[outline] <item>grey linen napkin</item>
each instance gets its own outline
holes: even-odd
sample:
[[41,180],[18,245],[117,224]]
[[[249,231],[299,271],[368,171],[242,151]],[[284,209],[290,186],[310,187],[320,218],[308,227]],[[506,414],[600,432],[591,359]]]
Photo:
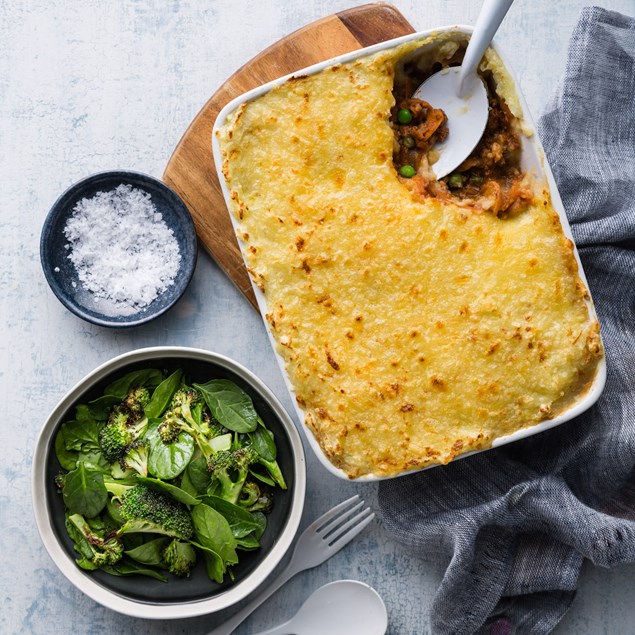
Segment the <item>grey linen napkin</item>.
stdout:
[[431,609],[431,631],[436,634],[549,634],[563,616],[574,598],[578,576],[584,557],[603,567],[635,562],[635,19],[596,7],[583,9],[571,40],[565,76],[559,94],[540,121],[541,136],[569,217],[600,320],[608,364],[608,380],[602,397],[594,407],[574,420],[523,441],[407,477],[380,482],[379,492],[380,513],[389,532],[418,556],[429,560],[440,554],[449,564]]

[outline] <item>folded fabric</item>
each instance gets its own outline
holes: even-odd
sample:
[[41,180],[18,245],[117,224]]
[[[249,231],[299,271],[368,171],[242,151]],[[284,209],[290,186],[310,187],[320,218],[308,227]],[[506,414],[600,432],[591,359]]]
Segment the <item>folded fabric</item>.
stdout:
[[552,631],[572,603],[583,558],[603,566],[635,562],[635,19],[595,7],[583,9],[571,40],[566,71],[559,94],[540,121],[540,134],[572,227],[600,321],[608,366],[608,381],[598,404],[579,417],[531,438],[414,475],[382,482],[379,488],[380,513],[389,532],[421,558],[430,559],[441,553],[449,565],[429,613],[433,634],[543,635]]

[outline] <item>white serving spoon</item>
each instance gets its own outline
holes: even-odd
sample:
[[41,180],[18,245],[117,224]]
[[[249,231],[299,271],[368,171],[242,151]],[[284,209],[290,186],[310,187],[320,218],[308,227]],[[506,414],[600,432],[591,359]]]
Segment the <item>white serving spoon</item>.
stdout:
[[319,588],[307,599],[293,618],[282,625],[257,634],[259,635],[384,635],[388,627],[387,612],[383,600],[373,588],[361,582],[350,580],[340,580],[325,585]]
[[415,91],[413,97],[423,100],[444,111],[448,118],[448,126],[449,134],[445,140],[434,147],[441,154],[432,167],[437,179],[444,177],[460,165],[470,154],[482,137],[488,118],[489,108],[486,88],[476,71],[485,51],[514,0],[484,0],[474,31],[471,37],[461,66],[443,69],[430,77]]

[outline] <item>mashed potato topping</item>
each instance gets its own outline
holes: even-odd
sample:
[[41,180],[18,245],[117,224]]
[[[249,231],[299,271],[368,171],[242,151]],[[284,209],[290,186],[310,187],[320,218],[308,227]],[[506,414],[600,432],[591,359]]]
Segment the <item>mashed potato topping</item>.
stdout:
[[545,183],[534,183],[534,196],[522,213],[505,218],[447,200],[417,196],[398,178],[393,161],[394,133],[390,123],[396,62],[423,44],[417,41],[309,75],[292,79],[233,112],[220,131],[224,175],[231,193],[231,211],[238,220],[241,246],[253,280],[263,291],[268,310],[266,316],[309,428],[332,463],[353,479],[364,475],[387,476],[448,461],[465,452],[489,447],[494,439],[553,417],[581,398],[592,381],[602,354],[597,321],[590,316],[585,288],[578,275],[572,244],[564,235]]

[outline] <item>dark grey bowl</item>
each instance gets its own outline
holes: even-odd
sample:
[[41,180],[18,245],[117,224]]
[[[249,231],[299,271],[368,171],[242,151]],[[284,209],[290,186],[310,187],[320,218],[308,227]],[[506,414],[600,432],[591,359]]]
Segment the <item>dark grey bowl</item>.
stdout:
[[[40,243],[40,257],[46,279],[53,292],[66,308],[85,321],[108,327],[128,327],[143,324],[163,314],[175,304],[185,291],[193,275],[197,259],[197,242],[194,224],[187,208],[177,194],[161,181],[145,174],[128,171],[112,171],[92,175],[73,185],[62,194],[51,208],[43,226]],[[100,311],[94,300],[93,294],[82,286],[74,266],[68,258],[68,250],[64,247],[68,242],[64,234],[64,227],[76,204],[84,198],[93,197],[97,192],[111,190],[121,184],[128,184],[149,194],[153,203],[178,242],[181,258],[180,268],[174,282],[150,304],[132,315],[108,315]]]
[[[62,573],[78,588],[100,604],[125,614],[149,619],[168,619],[190,617],[211,613],[230,607],[256,589],[273,570],[291,545],[301,518],[304,500],[306,476],[302,442],[293,422],[280,403],[263,382],[241,365],[228,358],[208,351],[181,347],[156,347],[133,351],[113,359],[93,371],[70,390],[45,421],[34,452],[32,491],[37,526],[47,551]],[[190,578],[170,577],[168,584],[144,576],[115,577],[100,571],[83,571],[75,562],[77,555],[64,527],[64,504],[53,480],[61,469],[55,454],[54,445],[56,433],[62,423],[73,418],[75,405],[99,396],[107,384],[130,371],[151,366],[171,370],[181,367],[195,382],[216,378],[227,378],[235,382],[251,396],[258,412],[275,436],[278,449],[278,460],[288,485],[287,491],[276,490],[273,508],[259,550],[240,553],[240,562],[234,568],[235,580],[219,584],[208,579],[203,561],[197,564]]]

